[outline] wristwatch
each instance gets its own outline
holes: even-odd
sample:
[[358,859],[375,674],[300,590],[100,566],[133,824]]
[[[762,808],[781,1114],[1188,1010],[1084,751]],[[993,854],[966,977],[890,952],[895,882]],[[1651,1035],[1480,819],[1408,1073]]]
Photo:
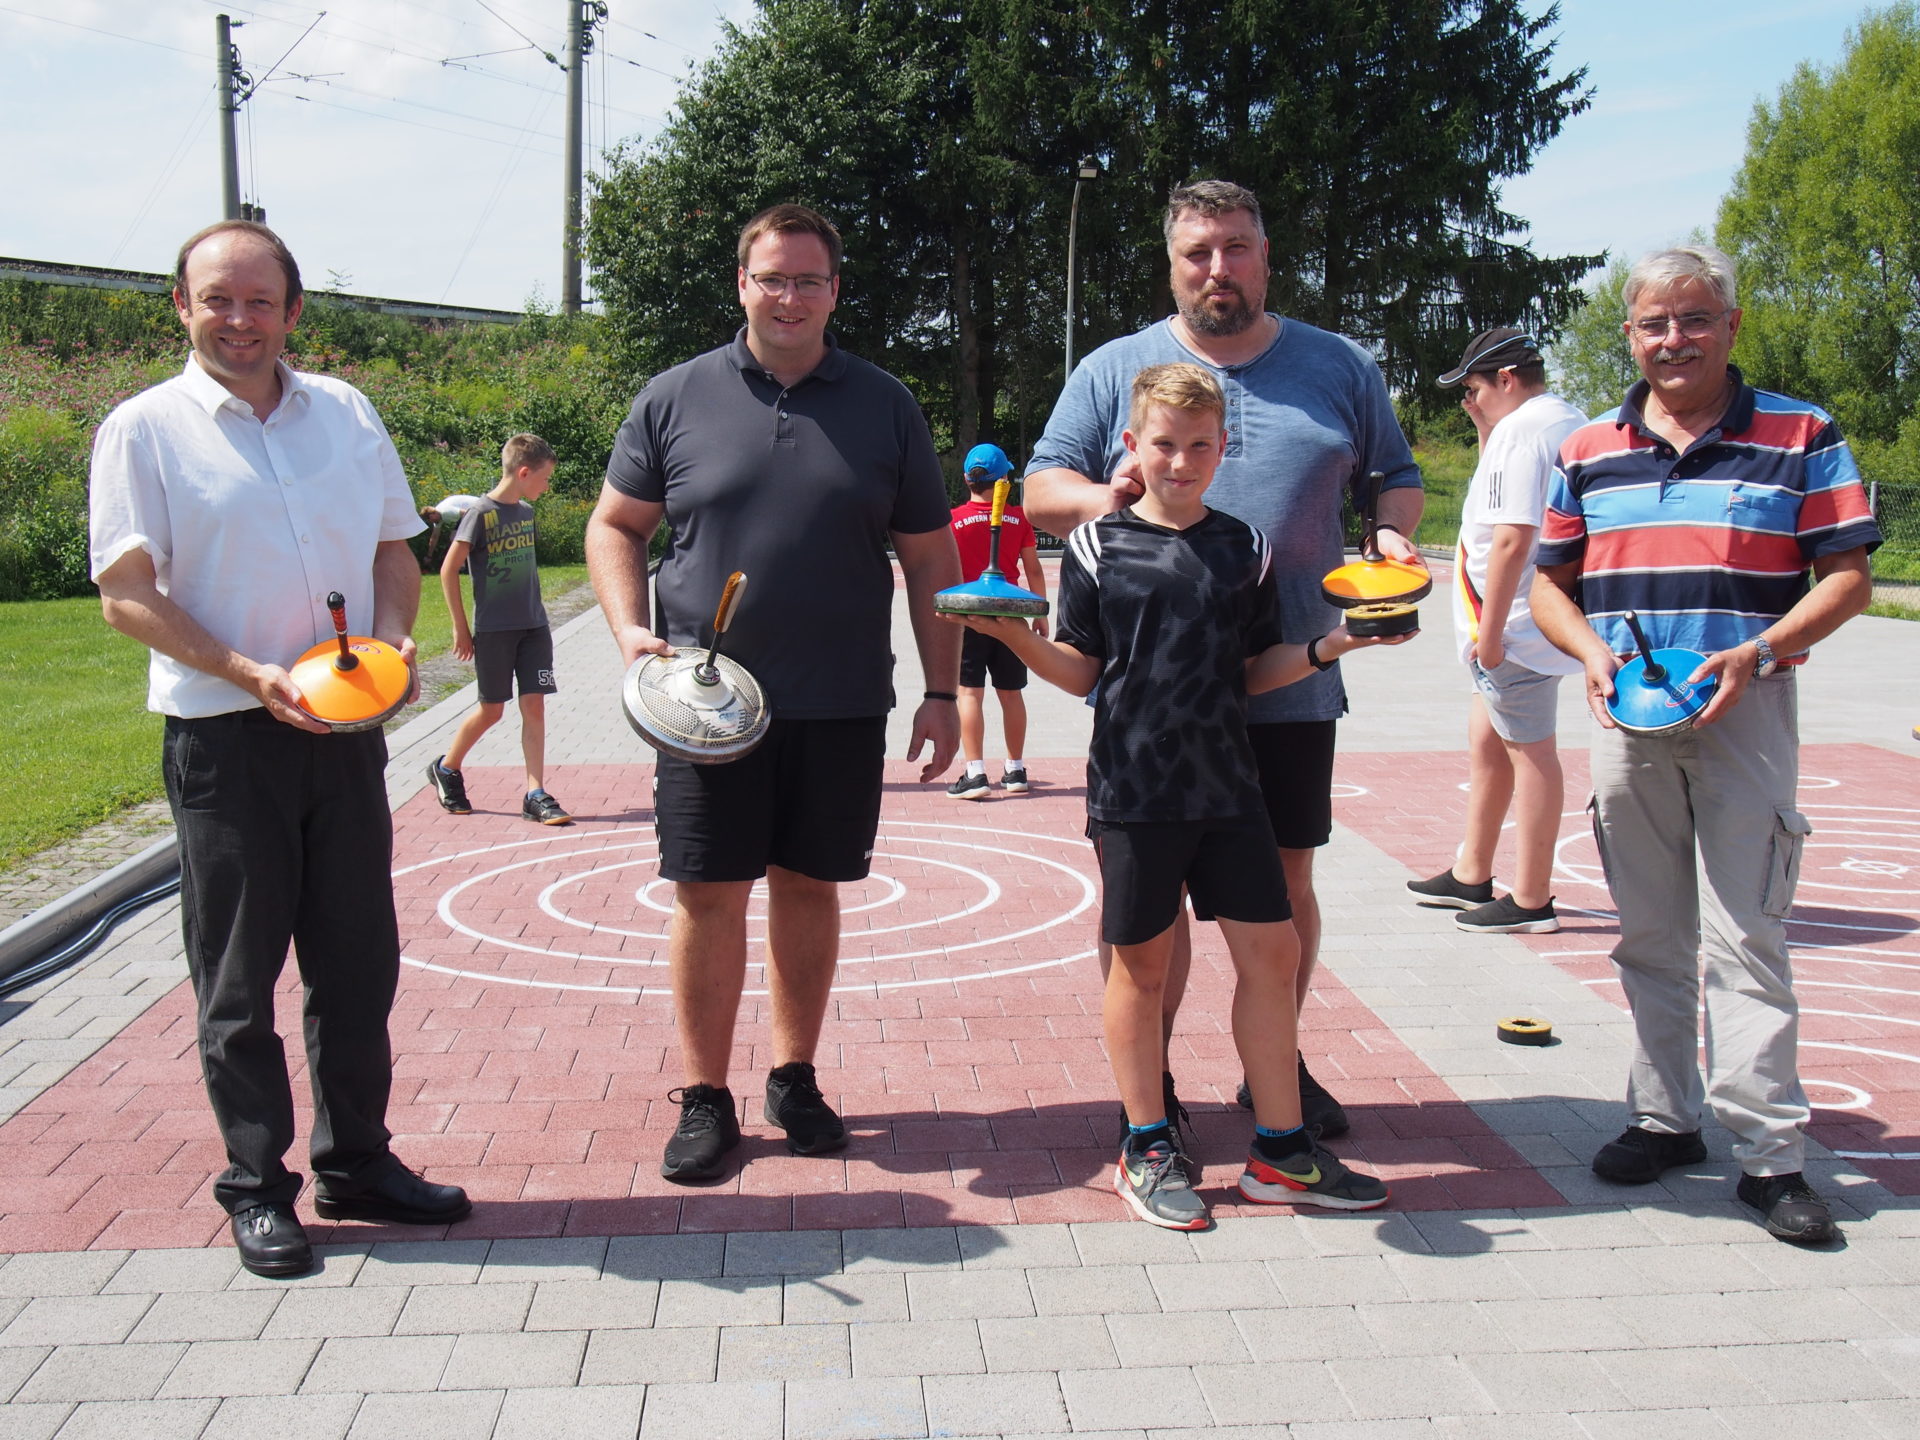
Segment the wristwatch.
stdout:
[[1756,664],[1754,675],[1756,679],[1766,679],[1774,673],[1779,663],[1770,644],[1763,635],[1754,637],[1752,642],[1756,651]]

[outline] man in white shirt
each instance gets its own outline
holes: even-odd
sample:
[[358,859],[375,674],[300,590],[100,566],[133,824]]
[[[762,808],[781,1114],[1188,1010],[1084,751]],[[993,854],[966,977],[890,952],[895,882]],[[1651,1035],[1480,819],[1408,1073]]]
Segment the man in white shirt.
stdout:
[[[1469,719],[1470,786],[1466,837],[1451,868],[1431,878],[1407,882],[1423,904],[1459,909],[1458,928],[1489,933],[1551,933],[1559,928],[1549,889],[1563,798],[1563,778],[1555,740],[1558,681],[1581,666],[1546,640],[1533,620],[1527,603],[1547,491],[1562,440],[1587,418],[1547,388],[1543,363],[1532,335],[1511,327],[1498,327],[1473,337],[1456,369],[1438,377],[1441,386],[1464,386],[1462,404],[1479,432],[1481,456],[1463,505],[1455,566],[1454,619],[1461,654],[1474,690]],[[1516,857],[1512,892],[1496,899],[1492,886],[1495,852],[1509,806],[1515,811]]]
[[278,1277],[310,1270],[313,1252],[292,1206],[303,1178],[282,1163],[295,1134],[292,1092],[272,999],[291,942],[305,987],[304,1038],[314,1105],[310,1147],[320,1216],[445,1225],[471,1209],[463,1190],[422,1180],[391,1153],[385,1115],[392,1080],[387,1021],[398,980],[399,942],[391,888],[391,820],[384,783],[386,747],[380,730],[338,735],[304,711],[289,669],[305,650],[333,635],[326,595],[344,593],[350,630],[394,644],[409,661],[421,579],[406,540],[422,528],[391,440],[366,398],[340,380],[294,372],[279,358],[303,303],[297,264],[276,234],[253,222],[227,221],[197,233],[179,251],[173,298],[193,348],[182,374],[122,403],[98,428],[91,474],[91,562],[107,623],[151,648],[148,707],[166,716],[163,767],[181,850],[183,939],[196,997],[203,1072],[230,1165],[214,1182],[246,1269]]

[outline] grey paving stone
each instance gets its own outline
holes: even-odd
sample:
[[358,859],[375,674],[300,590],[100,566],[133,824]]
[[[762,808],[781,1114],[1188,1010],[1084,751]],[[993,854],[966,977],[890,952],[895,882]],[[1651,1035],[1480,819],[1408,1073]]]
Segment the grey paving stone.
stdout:
[[376,1393],[436,1390],[456,1339],[451,1335],[391,1337],[327,1338],[300,1388],[303,1393]]
[[785,1389],[785,1434],[795,1440],[891,1440],[895,1437],[922,1437],[928,1434],[926,1411],[920,1381],[909,1377],[865,1379],[848,1381],[790,1380]]
[[1882,1430],[1865,1408],[1835,1401],[1792,1404],[1772,1404],[1726,1408],[1715,1412],[1718,1419],[1737,1434],[1752,1435],[1761,1431],[1819,1436],[1821,1440],[1882,1440]]
[[226,1289],[243,1272],[234,1249],[222,1247],[213,1249],[158,1249],[133,1252],[103,1287],[101,1293],[176,1293],[190,1291],[218,1291]]
[[1072,1265],[1079,1263],[1079,1252],[1070,1227],[1063,1224],[1025,1226],[956,1226],[956,1236],[964,1267],[968,1269],[998,1269]]
[[277,1440],[343,1440],[361,1403],[361,1396],[349,1394],[283,1395],[268,1397],[236,1397],[223,1400],[200,1440],[260,1440],[265,1435]]
[[5,1404],[52,1350],[52,1346],[16,1346],[0,1348],[0,1406]]
[[513,1388],[506,1393],[490,1440],[633,1440],[637,1436],[645,1394],[644,1386]]
[[[1836,1289],[1777,1290],[1744,1306],[1752,1321],[1773,1340],[1786,1341],[1856,1340],[1894,1335],[1901,1332],[1886,1317],[1851,1291]],[[1911,1295],[1912,1287],[1899,1287]]]
[[143,1440],[192,1440],[201,1435],[218,1404],[217,1400],[178,1399],[137,1402],[101,1401],[80,1404],[57,1432],[61,1440],[125,1440],[130,1435]]
[[843,1268],[848,1273],[871,1271],[939,1269],[960,1266],[961,1259],[958,1239],[954,1227],[917,1227],[901,1229],[850,1230],[842,1232]]
[[1618,1388],[1590,1355],[1574,1353],[1545,1353],[1520,1355],[1462,1355],[1461,1363],[1478,1381],[1500,1411],[1516,1416],[1633,1408],[1633,1399]]
[[1265,1363],[1325,1360],[1342,1356],[1381,1354],[1379,1343],[1351,1306],[1321,1306],[1235,1312],[1233,1320],[1253,1360]]
[[596,1330],[590,1336],[580,1378],[581,1385],[630,1385],[713,1380],[716,1374],[719,1330],[714,1327],[659,1330]]
[[724,1255],[725,1235],[677,1235],[615,1237],[609,1244],[602,1271],[603,1276],[636,1280],[695,1279],[721,1276]]
[[391,1440],[402,1435],[409,1440],[469,1440],[490,1434],[503,1400],[503,1391],[497,1389],[420,1393],[369,1393],[359,1408],[347,1440]]
[[484,1240],[458,1240],[381,1242],[373,1245],[354,1283],[358,1286],[394,1286],[476,1284],[492,1243]]
[[1886,1440],[1909,1440],[1920,1432],[1920,1400],[1901,1400],[1897,1401],[1873,1401],[1859,1402],[1851,1407],[1865,1414],[1879,1428]]
[[[1685,1204],[1674,1201],[1633,1205],[1631,1214],[1664,1244],[1719,1243],[1789,1248],[1772,1239],[1756,1221],[1754,1213],[1728,1199]],[[1617,1199],[1619,1187],[1608,1187]]]
[[1332,1303],[1393,1302],[1410,1298],[1405,1286],[1383,1256],[1329,1257],[1307,1261],[1273,1260],[1265,1265],[1289,1305],[1315,1307]]
[[[391,1332],[397,1335],[450,1334],[458,1335],[483,1332],[517,1332],[522,1329],[534,1297],[534,1283],[523,1280],[512,1283],[495,1283],[478,1287],[470,1285],[423,1285],[412,1288]],[[462,1385],[449,1388],[476,1388]]]
[[1906,1398],[1913,1389],[1914,1376],[1920,1375],[1920,1339],[1910,1343],[1892,1342],[1904,1349],[1903,1386],[1854,1346],[1843,1342],[1790,1343],[1761,1346],[1723,1348],[1720,1353],[1765,1394],[1765,1398],[1782,1403]]
[[182,1343],[122,1344],[114,1345],[70,1345],[57,1347],[47,1356],[15,1394],[16,1402],[124,1400],[152,1399],[187,1347]]
[[1693,1409],[1754,1403],[1769,1398],[1718,1349],[1673,1347],[1664,1349],[1598,1352],[1594,1357],[1618,1387],[1639,1405],[1649,1408]]
[[1258,1217],[1229,1217],[1220,1220],[1209,1230],[1190,1233],[1187,1238],[1197,1258],[1207,1262],[1307,1258],[1317,1253],[1304,1233],[1301,1221],[1294,1216],[1275,1213]]
[[1431,1422],[1436,1440],[1586,1440],[1587,1433],[1573,1416],[1536,1414],[1531,1416],[1484,1415],[1466,1416],[1435,1416]]
[[1221,1426],[1280,1424],[1298,1420],[1353,1419],[1353,1409],[1326,1364],[1301,1361],[1237,1366],[1195,1366],[1195,1375],[1213,1419]]
[[1400,1282],[1408,1296],[1415,1300],[1499,1300],[1530,1293],[1528,1283],[1520,1278],[1541,1262],[1559,1262],[1570,1267],[1586,1262],[1589,1254],[1524,1251],[1473,1257],[1414,1254],[1391,1254],[1384,1257],[1386,1266]]
[[1078,1223],[1070,1227],[1082,1264],[1090,1266],[1155,1262],[1166,1264],[1190,1264],[1198,1260],[1187,1234],[1129,1220],[1116,1222]]
[[1607,1297],[1596,1302],[1637,1336],[1640,1347],[1679,1348],[1762,1342],[1769,1336],[1754,1317],[1762,1302],[1749,1297],[1698,1294]]
[[1406,1218],[1419,1233],[1433,1253],[1441,1255],[1475,1255],[1497,1251],[1549,1249],[1546,1240],[1513,1210],[1502,1211],[1422,1212],[1409,1213]]
[[95,1295],[99,1293],[128,1259],[129,1251],[14,1254],[0,1271],[0,1296],[28,1298]]
[[1265,1263],[1255,1260],[1227,1260],[1184,1265],[1148,1264],[1147,1275],[1162,1308],[1168,1311],[1256,1309],[1281,1306],[1285,1302]]
[[676,1279],[661,1281],[654,1323],[656,1328],[687,1326],[744,1325],[775,1325],[781,1322],[783,1287],[779,1277],[745,1277],[695,1280]]
[[1850,1342],[1855,1350],[1878,1366],[1899,1384],[1899,1393],[1905,1395],[1914,1391],[1911,1377],[1920,1369],[1920,1336],[1860,1339]]
[[1061,1371],[1058,1378],[1073,1430],[1078,1431],[1118,1428],[1131,1419],[1138,1419],[1144,1406],[1159,1416],[1203,1416],[1206,1404],[1191,1368],[1185,1365],[1143,1366],[1126,1365],[1126,1384],[1115,1385],[1111,1371]]
[[155,1299],[151,1294],[129,1295],[64,1295],[30,1301],[0,1334],[0,1346],[19,1345],[110,1344],[127,1338]]
[[737,1232],[726,1236],[722,1274],[731,1276],[830,1275],[841,1270],[841,1237],[838,1231]]
[[441,1390],[476,1390],[509,1385],[543,1387],[572,1385],[578,1383],[588,1337],[586,1331],[555,1331],[523,1334],[460,1334],[438,1383]]
[[268,1290],[285,1293],[349,1287],[356,1283],[371,1251],[369,1242],[339,1245],[314,1246],[315,1269],[301,1276],[286,1278],[261,1277],[240,1269],[228,1288]]
[[1022,1317],[1035,1314],[1032,1295],[1025,1272],[998,1270],[966,1271],[918,1271],[905,1275],[910,1317],[916,1322],[962,1319]]
[[1023,1319],[981,1319],[978,1330],[989,1373],[998,1374],[1073,1369],[1116,1368],[1119,1363],[1105,1319],[1097,1314]]
[[64,1403],[10,1404],[0,1409],[0,1440],[50,1440],[74,1411],[75,1405]]
[[1476,1301],[1419,1301],[1408,1304],[1365,1304],[1355,1308],[1358,1318],[1374,1339],[1379,1354],[1387,1357],[1421,1355],[1463,1355],[1507,1352],[1511,1343],[1493,1319],[1481,1313]]
[[133,1329],[129,1338],[139,1341],[249,1340],[260,1337],[282,1297],[264,1291],[188,1291],[160,1294]]
[[783,1286],[783,1319],[785,1323],[884,1322],[908,1320],[910,1313],[906,1273],[896,1271],[822,1277],[789,1277]]
[[[1422,1417],[1411,1419],[1327,1421],[1296,1421],[1286,1427],[1264,1427],[1286,1435],[1289,1440],[1435,1440],[1436,1433],[1430,1419]],[[1233,1440],[1239,1440],[1242,1432],[1236,1429]]]
[[643,1411],[640,1440],[712,1440],[716,1432],[716,1417],[724,1417],[727,1440],[782,1440],[784,1399],[781,1382],[764,1382],[690,1385],[670,1383],[649,1386]]
[[1546,1299],[1603,1296],[1638,1296],[1672,1292],[1670,1283],[1630,1263],[1626,1256],[1644,1254],[1640,1251],[1583,1250],[1524,1253],[1501,1257],[1512,1269],[1507,1284],[1498,1291],[1474,1297],[1495,1300],[1530,1294]]
[[1552,1248],[1558,1250],[1612,1249],[1653,1246],[1664,1242],[1643,1223],[1639,1215],[1620,1205],[1533,1212],[1530,1218],[1532,1229]]
[[528,1331],[542,1330],[620,1328],[644,1328],[652,1325],[660,1285],[657,1281],[604,1278],[590,1281],[574,1280],[541,1281],[534,1289],[531,1307],[523,1323]]
[[1431,1246],[1405,1214],[1394,1212],[1317,1212],[1299,1219],[1302,1234],[1316,1255],[1425,1255],[1431,1253]]
[[478,1282],[520,1284],[549,1280],[598,1280],[609,1245],[608,1237],[547,1237],[494,1240],[490,1245]]
[[[1255,1359],[1234,1326],[1234,1314],[1221,1310],[1210,1312],[1193,1311],[1176,1314],[1119,1314],[1108,1317],[1108,1327],[1122,1365],[1131,1371],[1136,1367],[1242,1363]],[[1084,1428],[1077,1418],[1076,1428]]]
[[1343,1358],[1328,1363],[1356,1416],[1363,1419],[1425,1416],[1433,1413],[1470,1414],[1497,1408],[1469,1370],[1451,1356],[1399,1356],[1385,1359]]
[[1735,1433],[1726,1427],[1712,1411],[1700,1408],[1663,1408],[1618,1412],[1591,1412],[1575,1417],[1591,1440],[1724,1440]]
[[1920,1333],[1920,1287],[1884,1285],[1850,1287],[1847,1293],[1865,1304],[1892,1324],[1909,1334]]
[[1071,1428],[1057,1377],[1053,1374],[994,1373],[985,1375],[927,1376],[922,1381],[929,1435],[956,1436],[1059,1433]]
[[721,1381],[780,1380],[847,1378],[854,1374],[846,1324],[785,1325],[722,1328],[717,1375]]
[[976,1321],[969,1319],[917,1320],[910,1323],[858,1323],[849,1327],[854,1374],[864,1377],[904,1377],[934,1374],[963,1374],[984,1373],[987,1367]]
[[362,1287],[353,1286],[289,1292],[283,1296],[263,1331],[262,1338],[273,1339],[313,1337],[322,1338],[390,1335],[411,1293],[404,1286]]
[[282,1395],[296,1392],[322,1342],[316,1339],[270,1341],[247,1339],[195,1341],[167,1377],[158,1394],[163,1398],[181,1398]]
[[1725,1244],[1697,1244],[1625,1249],[1615,1252],[1618,1259],[1645,1279],[1655,1293],[1689,1294],[1706,1292],[1721,1293],[1778,1288],[1752,1261],[1757,1247]]
[[1640,1342],[1641,1336],[1626,1322],[1624,1309],[1616,1311],[1604,1300],[1588,1298],[1547,1301],[1531,1299],[1478,1302],[1478,1312],[1498,1326],[1510,1348],[1518,1352],[1581,1351],[1628,1348]]
[[1143,1265],[1112,1265],[1077,1269],[1038,1267],[1026,1273],[1038,1315],[1133,1313],[1159,1311],[1159,1302]]

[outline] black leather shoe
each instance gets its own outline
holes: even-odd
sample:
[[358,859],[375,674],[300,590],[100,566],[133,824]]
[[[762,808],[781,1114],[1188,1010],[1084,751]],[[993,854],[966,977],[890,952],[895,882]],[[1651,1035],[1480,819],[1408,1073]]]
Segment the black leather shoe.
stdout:
[[1706,1161],[1707,1151],[1699,1131],[1672,1134],[1630,1127],[1618,1137],[1601,1148],[1594,1157],[1591,1168],[1600,1178],[1619,1184],[1646,1184],[1657,1180],[1666,1170],[1678,1166],[1696,1164]]
[[1798,1244],[1822,1244],[1834,1238],[1837,1233],[1827,1204],[1806,1182],[1802,1173],[1767,1177],[1743,1175],[1737,1186],[1737,1199],[1762,1213],[1766,1230],[1778,1239]]
[[397,1163],[391,1171],[364,1188],[346,1191],[323,1179],[317,1187],[313,1206],[317,1214],[328,1219],[352,1219],[413,1224],[449,1224],[466,1218],[473,1210],[467,1194],[461,1187],[431,1183]]
[[308,1238],[292,1206],[287,1204],[269,1203],[250,1207],[231,1215],[231,1230],[244,1269],[263,1277],[279,1278],[303,1274],[313,1269],[314,1259]]

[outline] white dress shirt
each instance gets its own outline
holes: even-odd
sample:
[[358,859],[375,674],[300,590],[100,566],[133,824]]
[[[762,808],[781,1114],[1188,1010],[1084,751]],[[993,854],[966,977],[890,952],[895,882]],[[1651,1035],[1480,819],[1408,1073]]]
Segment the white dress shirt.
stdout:
[[[423,529],[392,440],[369,402],[352,386],[328,376],[298,373],[281,363],[282,400],[264,421],[189,357],[182,374],[133,397],[115,409],[97,429],[89,488],[91,568],[95,579],[136,547],[152,557],[159,589],[216,639],[256,662],[287,666],[334,633],[325,598],[334,589],[346,596],[349,631],[367,635],[373,616],[373,562],[377,543],[406,538]],[[150,658],[149,709],[188,719],[259,707],[256,697],[235,685],[155,651]]]

